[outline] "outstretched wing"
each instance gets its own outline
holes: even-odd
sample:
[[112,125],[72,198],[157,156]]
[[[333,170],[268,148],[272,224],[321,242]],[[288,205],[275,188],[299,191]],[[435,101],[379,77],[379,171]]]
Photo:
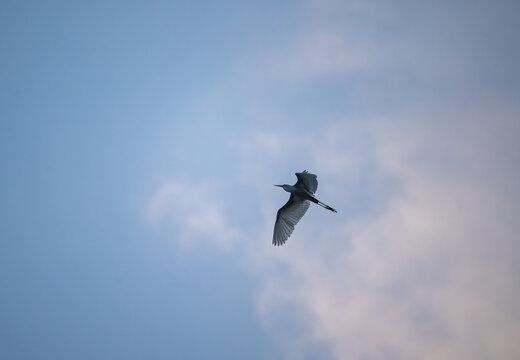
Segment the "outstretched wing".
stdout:
[[306,212],[310,204],[307,200],[291,194],[291,195],[287,203],[283,207],[278,210],[277,217],[275,224],[273,238],[273,245],[283,245],[293,232],[295,226],[300,220]]
[[298,182],[294,185],[297,187],[302,187],[308,191],[312,194],[316,192],[318,184],[317,180],[317,176],[308,172],[305,169],[303,172],[294,174],[297,176]]

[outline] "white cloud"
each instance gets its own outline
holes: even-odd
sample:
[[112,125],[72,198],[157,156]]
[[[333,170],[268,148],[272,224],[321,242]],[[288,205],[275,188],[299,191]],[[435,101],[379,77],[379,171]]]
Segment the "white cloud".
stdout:
[[196,240],[202,239],[222,248],[227,249],[239,239],[240,235],[238,230],[229,222],[212,186],[205,183],[192,184],[175,181],[168,181],[158,188],[148,204],[145,215],[151,224],[157,226],[166,224],[174,227],[175,239],[187,247]]
[[[460,133],[445,141],[444,149],[436,149],[434,143],[450,127],[434,126],[427,132],[408,127],[407,120],[395,118],[391,121],[394,132],[374,121],[371,135],[378,148],[377,161],[383,172],[393,173],[402,183],[402,189],[392,197],[384,213],[374,218],[343,219],[334,229],[322,235],[308,235],[303,231],[296,233],[281,261],[287,269],[284,273],[271,274],[260,302],[260,313],[267,317],[279,316],[277,309],[292,304],[313,319],[305,336],[330,344],[336,358],[461,359],[510,359],[519,354],[520,307],[515,300],[520,296],[519,276],[520,268],[514,259],[519,250],[514,223],[508,215],[517,207],[492,185],[496,179],[512,176],[502,168],[486,163],[487,179],[473,179],[475,172],[465,167],[470,158],[483,158],[488,149],[473,148],[472,154],[465,151],[474,134]],[[448,153],[453,163],[445,167],[438,163]],[[315,243],[329,247],[327,252],[315,251]],[[479,121],[486,121],[493,114],[481,114]],[[336,134],[348,134],[347,129],[336,129]],[[342,240],[330,242],[330,236]],[[454,116],[460,120],[461,113]],[[428,120],[424,124],[428,129]]]
[[[279,154],[277,136],[255,132],[244,139],[243,165],[249,168],[254,165],[258,174],[266,174],[256,183],[249,183],[259,194],[264,228],[258,238],[241,245],[244,266],[261,279],[263,284],[258,301],[258,310],[265,326],[278,332],[288,357],[301,358],[309,348],[318,343],[325,343],[336,359],[388,358],[458,359],[512,358],[520,352],[516,334],[520,333],[520,309],[515,300],[520,294],[518,279],[519,267],[514,259],[519,247],[510,213],[516,206],[492,185],[508,175],[503,164],[486,164],[487,176],[474,169],[473,158],[484,158],[490,147],[473,147],[471,152],[466,151],[475,135],[460,129],[446,139],[443,134],[450,129],[424,119],[418,127],[410,126],[409,118],[417,119],[421,114],[410,117],[372,121],[370,126],[332,125],[313,135],[327,170],[330,153],[349,164],[352,156],[361,162],[374,161],[379,168],[374,181],[385,181],[386,173],[395,176],[402,185],[381,207],[386,210],[376,215],[350,217],[329,214],[315,209],[304,219],[284,248],[273,248],[270,244],[273,215],[279,205],[263,184]],[[149,219],[159,223],[170,216],[185,240],[200,239],[226,247],[238,245],[239,234],[233,223],[224,216],[222,201],[209,186],[167,183],[158,190],[149,207]],[[353,179],[361,165],[332,168],[319,194],[343,193],[342,184],[330,178]],[[352,142],[362,132],[375,144],[369,158],[360,154],[367,144]],[[284,139],[290,142],[306,141],[305,136],[284,134]],[[298,155],[306,156],[316,150],[309,146]],[[300,324],[298,331],[287,329],[287,323]],[[440,137],[445,139],[442,150],[434,145]],[[451,114],[452,119],[464,120],[464,113]],[[493,114],[482,114],[480,120],[489,118]],[[442,165],[448,157],[452,163]]]
[[281,76],[286,77],[294,81],[307,81],[315,78],[332,74],[338,75],[345,74],[361,68],[366,67],[368,62],[371,57],[363,50],[356,45],[356,42],[347,40],[343,37],[333,32],[318,29],[311,31],[304,36],[293,41],[286,46],[267,55],[260,64],[258,70],[264,77],[266,73],[271,73],[276,76]]
[[[356,19],[353,24],[326,26],[320,16],[302,33],[247,68],[258,77],[236,79],[247,94],[257,87],[275,88],[280,77],[296,86],[329,76],[340,77],[367,68],[392,80],[354,88],[362,100],[379,108],[371,116],[339,116],[323,110],[323,128],[306,132],[294,118],[294,131],[251,127],[238,141],[241,183],[258,196],[249,199],[260,209],[257,224],[240,230],[222,210],[238,199],[226,198],[207,188],[171,182],[158,190],[149,207],[150,220],[160,222],[170,216],[185,238],[200,238],[226,246],[240,245],[239,231],[259,234],[240,248],[245,268],[260,278],[262,286],[258,296],[258,311],[263,324],[280,337],[289,357],[300,358],[315,344],[324,344],[335,359],[512,359],[520,356],[520,269],[516,257],[520,252],[517,231],[520,173],[518,158],[519,108],[510,101],[482,96],[493,95],[493,88],[471,92],[474,82],[465,82],[472,74],[474,53],[464,50],[460,33],[452,43],[446,31],[432,26],[433,16],[417,11],[389,22],[378,4],[377,13],[396,35],[367,39],[378,32]],[[312,208],[283,248],[270,246],[274,216],[281,197],[269,185],[294,179],[289,171],[307,168],[320,176],[319,198],[339,209],[338,215]],[[277,122],[290,122],[290,113],[278,112],[267,95],[260,104],[252,99],[249,107],[260,117],[274,112]],[[398,99],[401,106],[391,114],[381,114],[388,99]],[[333,0],[321,9],[329,15],[337,5]],[[413,92],[421,100],[402,109]],[[360,1],[354,4],[365,20],[368,13]],[[230,100],[229,92],[213,100],[217,105]],[[395,72],[411,78],[410,82],[393,84],[393,80],[403,81]],[[412,33],[411,25],[419,25],[421,36]],[[452,21],[447,28],[458,29],[458,25]],[[363,192],[357,199],[354,192]]]
[[[289,159],[279,160],[280,137],[291,143],[306,142],[306,134],[279,135],[255,131],[245,138],[241,147],[244,176],[251,190],[258,193],[262,230],[258,236],[243,243],[235,223],[224,215],[225,203],[212,186],[170,182],[161,186],[150,202],[147,215],[152,223],[161,224],[171,219],[180,242],[205,241],[226,248],[239,247],[244,267],[261,279],[262,287],[258,299],[258,312],[264,326],[275,332],[288,358],[301,358],[317,344],[322,344],[337,359],[417,359],[511,359],[520,354],[520,307],[516,301],[520,296],[520,267],[515,259],[520,250],[516,234],[515,215],[517,194],[507,197],[507,188],[498,188],[494,185],[507,183],[507,177],[518,176],[514,165],[504,160],[492,163],[488,159],[490,153],[501,154],[500,147],[510,148],[517,145],[488,140],[480,131],[466,131],[464,126],[450,126],[451,122],[436,123],[422,112],[413,115],[389,118],[356,125],[331,124],[312,136],[316,145],[288,153]],[[337,215],[311,208],[285,247],[275,248],[270,245],[274,213],[280,204],[278,194],[267,187],[274,164],[299,156],[310,157],[315,152],[313,163],[321,164],[319,197],[344,194],[360,175],[360,170],[368,161],[377,168],[370,181],[383,183],[393,176],[401,185],[390,196],[377,200],[379,212],[346,216],[342,210],[346,200],[340,197],[331,202],[341,211]],[[470,117],[476,123],[486,123],[495,114],[482,112],[478,119],[462,112],[445,115],[453,121],[464,122]],[[355,142],[361,133],[373,143],[367,155],[365,141]],[[511,126],[505,121],[494,124],[503,132]],[[256,180],[250,183],[247,172]],[[411,125],[420,117],[419,126]]]

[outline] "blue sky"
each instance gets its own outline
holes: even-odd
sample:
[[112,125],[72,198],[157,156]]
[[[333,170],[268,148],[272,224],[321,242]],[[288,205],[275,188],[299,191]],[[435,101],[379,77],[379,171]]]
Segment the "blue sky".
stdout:
[[[515,1],[470,1],[422,3],[407,1],[307,1],[285,2],[91,2],[84,4],[63,1],[41,2],[4,1],[0,6],[0,167],[0,357],[8,359],[214,358],[283,359],[512,359],[520,354],[519,266],[515,256],[520,250],[517,235],[520,171],[518,163],[520,51]],[[306,169],[319,175],[318,198],[339,210],[337,215],[312,206],[284,247],[270,245],[276,211],[288,196],[272,184],[295,182],[294,172]]]

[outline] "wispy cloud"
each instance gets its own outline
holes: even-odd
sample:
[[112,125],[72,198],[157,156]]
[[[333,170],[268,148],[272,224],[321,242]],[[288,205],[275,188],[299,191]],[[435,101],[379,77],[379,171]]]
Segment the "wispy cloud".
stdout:
[[364,52],[367,51],[358,47],[356,42],[349,43],[345,38],[333,32],[316,29],[298,39],[293,39],[290,44],[267,55],[257,66],[257,70],[262,78],[267,74],[278,77],[282,76],[296,82],[307,81],[332,74],[339,75],[345,75],[355,70],[361,69],[366,66],[371,58]]
[[[173,181],[159,189],[149,205],[149,218],[156,222],[170,217],[183,238],[196,238],[231,247],[240,243],[244,267],[262,281],[257,301],[259,317],[266,327],[277,333],[289,357],[304,358],[306,351],[318,347],[336,359],[512,359],[520,355],[520,305],[520,268],[514,256],[520,252],[516,229],[519,198],[520,166],[517,158],[520,108],[510,98],[486,83],[487,79],[470,73],[476,67],[473,56],[482,53],[463,42],[468,30],[451,41],[446,30],[431,20],[441,13],[437,7],[430,9],[434,15],[415,10],[406,17],[390,11],[386,16],[381,4],[348,3],[364,18],[375,11],[390,35],[354,19],[352,24],[343,24],[339,15],[345,6],[333,1],[320,5],[318,12],[303,33],[272,47],[264,56],[246,67],[253,76],[239,77],[226,83],[241,83],[215,95],[220,111],[226,111],[222,103],[231,102],[236,88],[252,93],[262,87],[273,89],[280,77],[294,85],[315,85],[318,80],[369,71],[366,84],[349,87],[358,101],[375,107],[344,116],[321,106],[320,125],[307,129],[286,110],[276,111],[277,98],[264,96],[261,102],[251,99],[245,106],[259,117],[274,113],[277,121],[289,123],[282,129],[259,125],[251,126],[238,138],[230,136],[238,157],[238,173],[229,177],[255,195],[249,198],[256,220],[245,227],[226,217],[223,209],[240,200],[206,188]],[[283,249],[270,246],[275,210],[283,204],[270,187],[275,178],[289,183],[290,172],[306,168],[319,174],[319,198],[336,206],[341,213],[333,216],[312,208]],[[417,26],[420,36],[406,29],[406,24]],[[452,30],[461,26],[452,21],[445,27]],[[257,234],[246,241],[238,233]],[[317,2],[307,2],[308,9],[317,9]],[[367,47],[362,46],[362,40],[373,35]],[[477,26],[473,12],[468,26]],[[483,85],[478,91],[470,91],[475,84]],[[379,73],[384,80],[373,79]],[[326,18],[334,19],[328,27]]]
[[[309,236],[302,232],[298,233],[297,251],[292,247],[283,260],[289,270],[268,279],[266,293],[260,305],[263,316],[279,316],[277,309],[292,304],[299,306],[306,315],[312,318],[308,331],[316,341],[326,341],[332,348],[336,358],[380,358],[483,359],[489,357],[508,359],[520,352],[517,339],[520,310],[514,300],[520,293],[514,255],[519,251],[511,215],[515,204],[500,197],[488,180],[475,181],[471,172],[461,172],[455,167],[433,169],[426,165],[421,166],[417,154],[436,156],[426,150],[440,134],[429,133],[430,139],[412,131],[399,133],[374,134],[379,147],[378,164],[383,170],[393,173],[403,184],[400,191],[392,196],[385,212],[374,218],[344,219],[327,234]],[[456,163],[463,167],[465,159],[464,142],[447,144]],[[331,252],[316,252],[312,244],[321,246],[334,248]],[[510,175],[497,173],[497,169],[489,164],[490,177]],[[393,125],[400,126],[395,118]],[[470,156],[482,156],[477,152]]]
[[169,181],[162,184],[152,196],[146,208],[145,215],[149,222],[155,226],[173,226],[176,232],[175,238],[184,246],[188,246],[196,240],[204,240],[222,248],[227,249],[239,239],[239,232],[227,219],[221,203],[210,185],[206,183],[198,183],[194,184],[175,181]]

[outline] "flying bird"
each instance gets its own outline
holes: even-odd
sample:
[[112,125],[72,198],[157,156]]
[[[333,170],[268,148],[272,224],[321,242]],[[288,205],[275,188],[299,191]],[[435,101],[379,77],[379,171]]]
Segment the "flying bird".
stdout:
[[318,184],[316,175],[305,170],[295,174],[298,180],[295,185],[274,185],[281,187],[291,194],[289,199],[285,205],[278,210],[274,228],[273,241],[273,245],[277,246],[285,243],[292,233],[296,224],[297,224],[306,212],[309,207],[311,201],[331,211],[336,212],[336,210],[320,201],[313,196],[317,189]]

